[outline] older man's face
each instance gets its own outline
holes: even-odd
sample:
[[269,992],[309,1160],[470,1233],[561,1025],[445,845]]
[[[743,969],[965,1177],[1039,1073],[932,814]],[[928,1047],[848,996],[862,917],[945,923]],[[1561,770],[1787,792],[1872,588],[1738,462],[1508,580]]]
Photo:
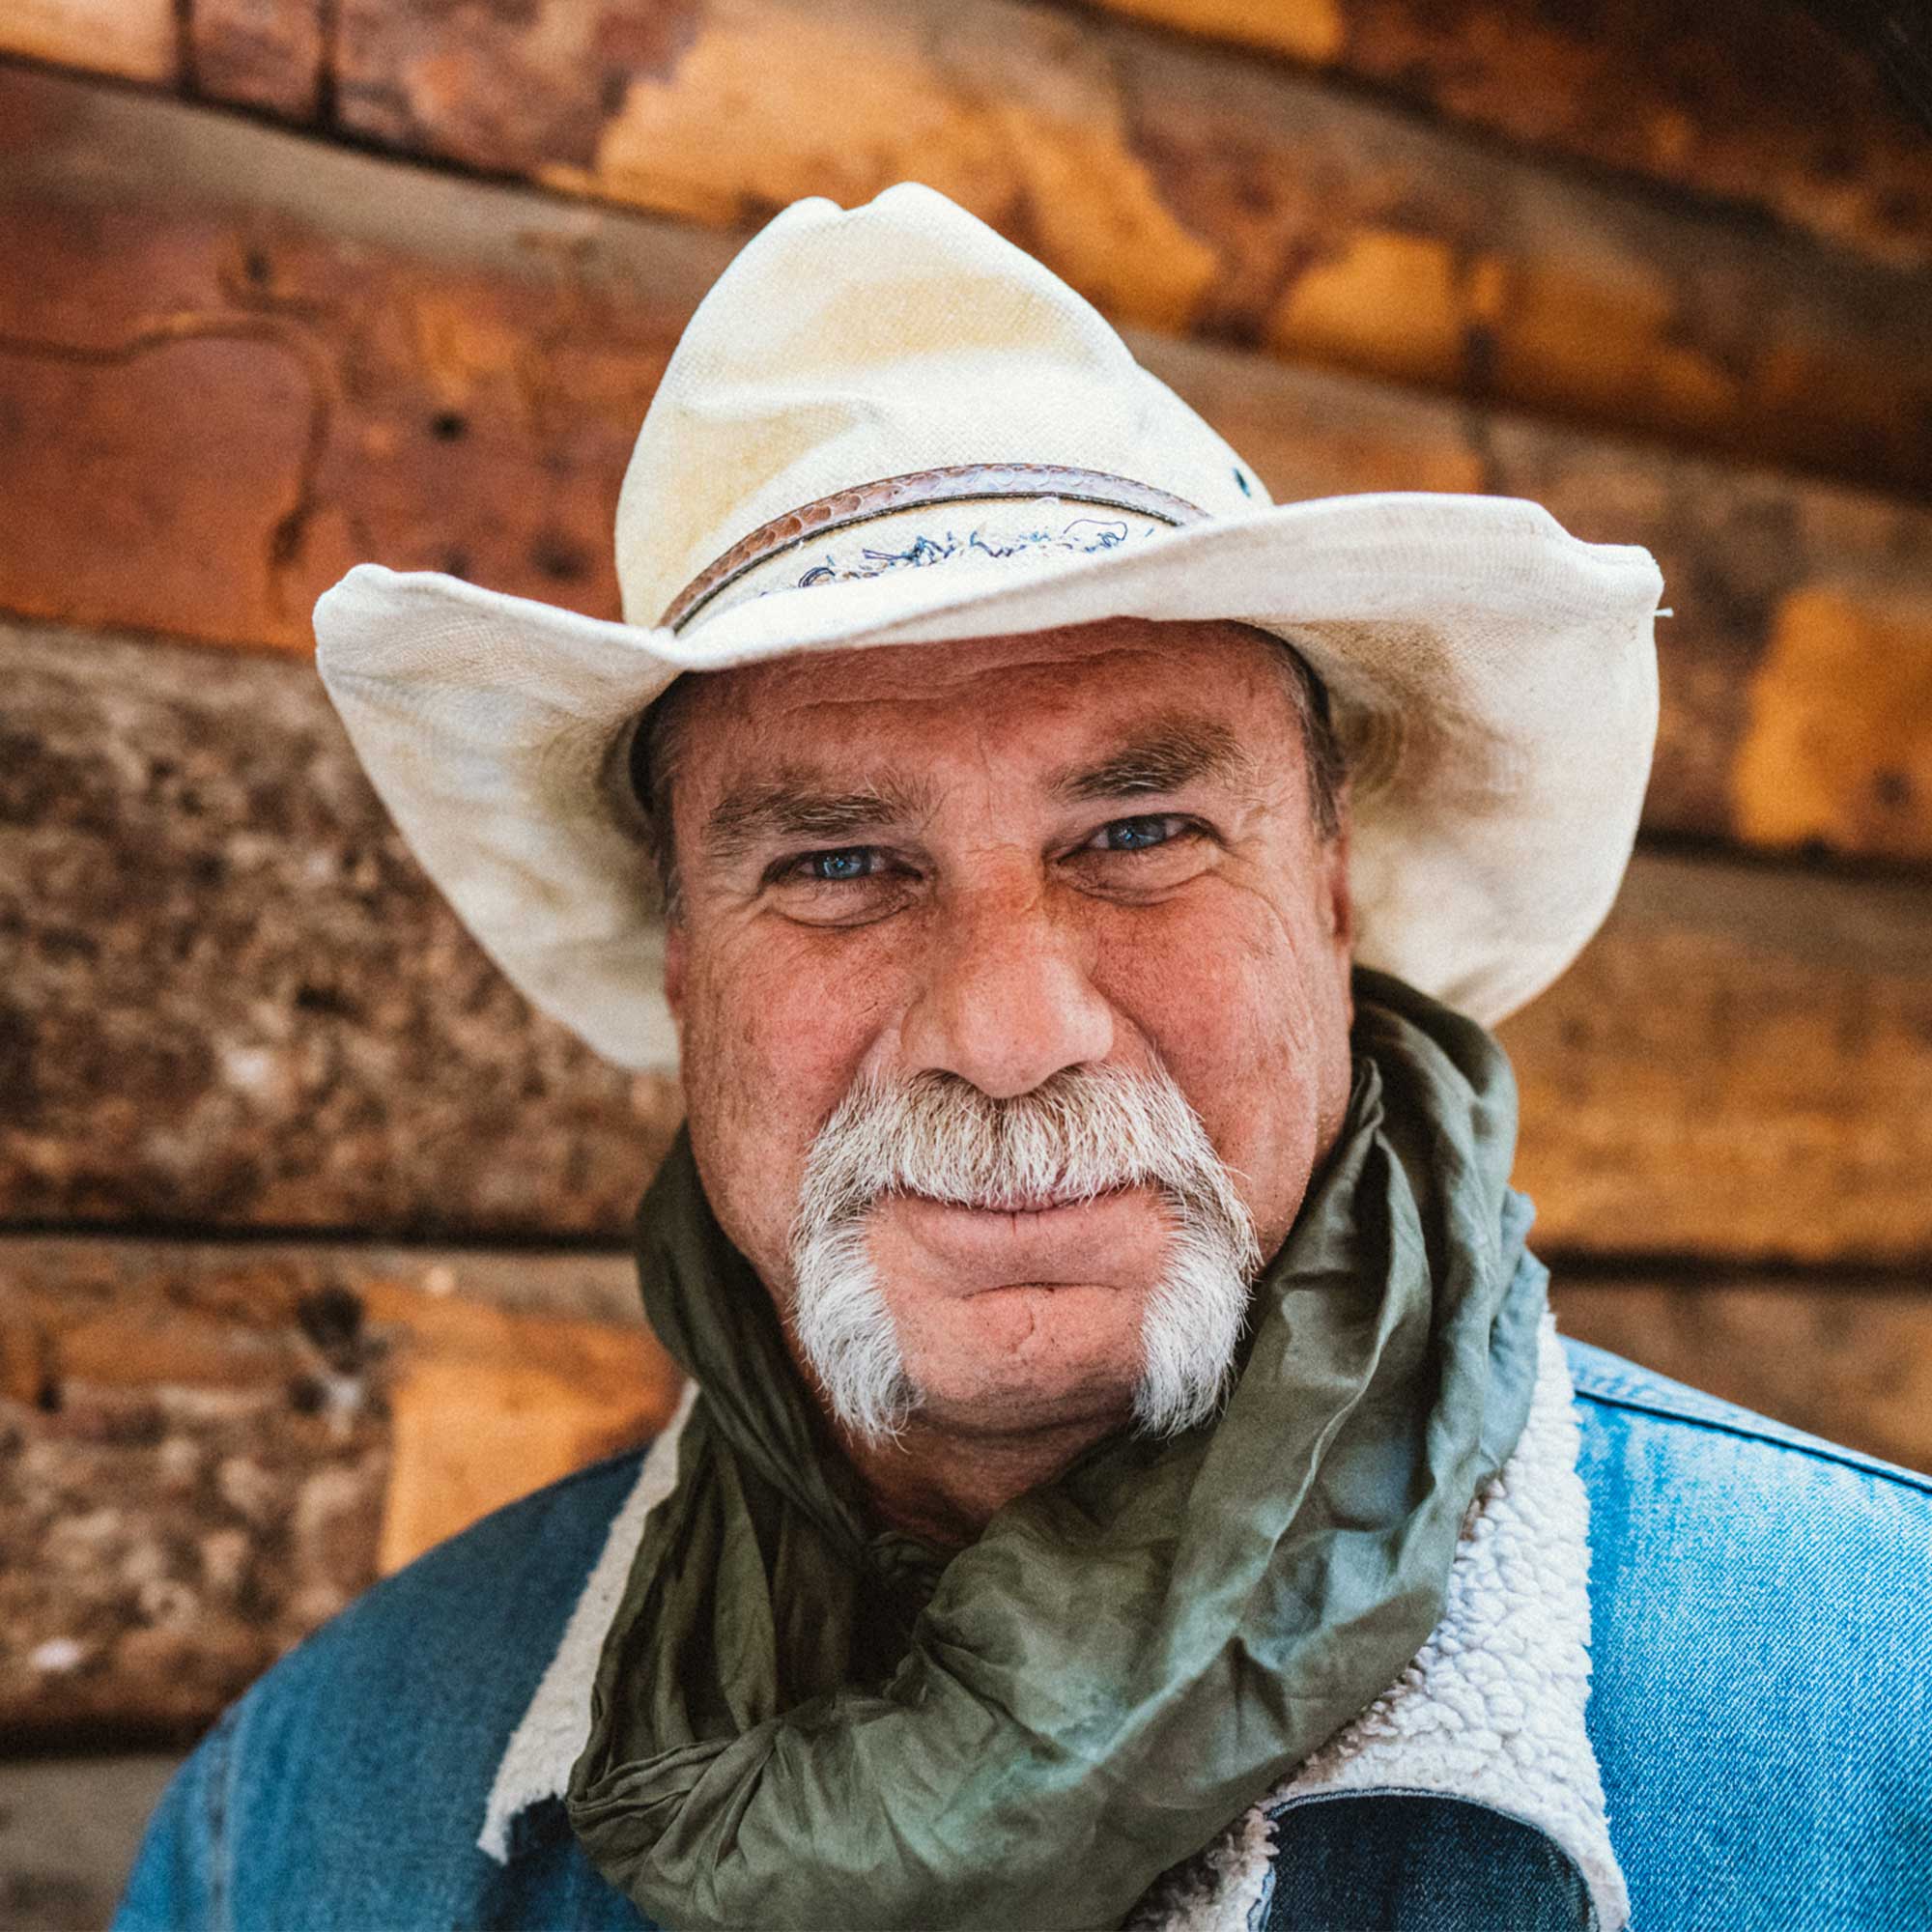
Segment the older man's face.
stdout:
[[[692,1145],[715,1212],[789,1315],[798,1283],[791,1241],[813,1143],[854,1091],[914,1087],[1002,1101],[1065,1087],[1069,1068],[1172,1076],[1226,1169],[1266,1256],[1280,1244],[1346,1109],[1350,1081],[1346,850],[1313,821],[1299,718],[1275,644],[1236,626],[1115,619],[1076,630],[785,659],[696,679],[680,720],[672,798],[684,909],[669,942],[668,988],[679,1020]],[[924,1424],[969,1435],[1126,1417],[1143,1366],[1142,1325],[1176,1241],[1173,1199],[1140,1185],[1064,1205],[962,1207],[892,1190],[866,1209],[863,1241]]]

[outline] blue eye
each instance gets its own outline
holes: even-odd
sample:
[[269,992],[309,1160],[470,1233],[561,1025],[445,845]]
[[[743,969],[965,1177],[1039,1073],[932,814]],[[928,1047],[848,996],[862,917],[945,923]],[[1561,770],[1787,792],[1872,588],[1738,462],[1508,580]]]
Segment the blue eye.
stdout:
[[1099,838],[1105,841],[1103,849],[1128,852],[1151,849],[1171,839],[1179,821],[1170,816],[1142,816],[1116,821],[1103,828]]
[[842,882],[862,878],[870,872],[871,848],[854,847],[811,854],[804,862],[808,876],[813,880],[827,882]]

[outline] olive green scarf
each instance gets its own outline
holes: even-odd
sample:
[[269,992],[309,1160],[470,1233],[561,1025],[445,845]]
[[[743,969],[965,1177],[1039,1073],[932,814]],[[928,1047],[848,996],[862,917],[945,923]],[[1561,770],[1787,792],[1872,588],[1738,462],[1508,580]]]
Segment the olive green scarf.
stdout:
[[848,1467],[830,1448],[763,1288],[713,1221],[682,1139],[639,1209],[639,1265],[649,1320],[702,1390],[678,1445],[676,1489],[649,1519],[594,1682],[591,1735],[569,1784],[570,1822],[603,1873],[658,1923],[676,1928],[1116,1927],[1156,1875],[1193,1853],[1396,1680],[1437,1622],[1461,1522],[1477,1490],[1514,1448],[1529,1408],[1547,1278],[1522,1246],[1529,1209],[1507,1186],[1515,1135],[1515,1087],[1503,1054],[1484,1031],[1393,980],[1358,973],[1354,1085],[1347,1122],[1285,1244],[1258,1280],[1239,1378],[1217,1420],[1165,1442],[1119,1435],[1089,1451],[1056,1481],[1009,1504],[951,1561],[872,1526]]

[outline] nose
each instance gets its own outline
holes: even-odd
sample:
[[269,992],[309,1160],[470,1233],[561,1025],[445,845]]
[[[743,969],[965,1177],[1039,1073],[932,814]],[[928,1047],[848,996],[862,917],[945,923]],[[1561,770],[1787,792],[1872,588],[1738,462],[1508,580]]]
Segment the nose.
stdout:
[[1077,927],[1053,909],[1048,893],[1037,878],[950,895],[936,912],[922,981],[900,1029],[908,1071],[942,1070],[960,1076],[995,1099],[1028,1093],[1065,1067],[1106,1061],[1115,1043],[1113,1009],[1092,980]]

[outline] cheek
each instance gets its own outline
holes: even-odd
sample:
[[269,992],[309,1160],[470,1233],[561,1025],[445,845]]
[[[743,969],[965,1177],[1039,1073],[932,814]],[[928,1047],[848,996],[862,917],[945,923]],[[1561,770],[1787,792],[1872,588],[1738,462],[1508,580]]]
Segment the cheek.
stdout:
[[1311,1170],[1331,1140],[1346,1108],[1350,1080],[1349,1026],[1333,960],[1311,924],[1286,920],[1258,895],[1229,891],[1177,918],[1147,923],[1103,953],[1107,996],[1154,1048],[1200,1116],[1217,1151],[1235,1174],[1267,1253],[1284,1237],[1304,1194]]
[[770,1280],[781,1269],[808,1150],[820,1125],[848,1092],[885,1009],[872,976],[845,961],[827,962],[761,932],[693,945],[688,971],[682,1069],[691,1139],[706,1190],[726,1233]]

